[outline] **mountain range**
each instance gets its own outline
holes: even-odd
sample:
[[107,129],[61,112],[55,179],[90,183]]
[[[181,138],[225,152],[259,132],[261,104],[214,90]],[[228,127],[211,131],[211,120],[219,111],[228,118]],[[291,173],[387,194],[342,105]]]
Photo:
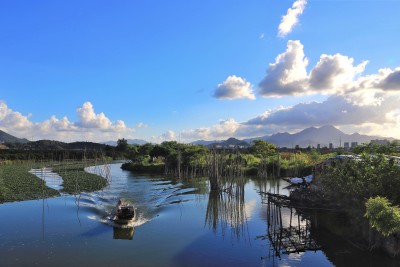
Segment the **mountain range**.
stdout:
[[[235,138],[230,138],[226,140],[212,141],[199,140],[191,143],[192,144],[210,146],[230,147],[235,146],[247,147],[254,140],[263,140],[274,144],[278,147],[283,147],[292,148],[296,146],[303,147],[313,146],[328,147],[330,143],[335,147],[342,146],[347,142],[349,143],[356,142],[359,144],[368,143],[372,140],[381,140],[385,139],[391,141],[395,138],[376,136],[362,135],[357,133],[347,134],[332,126],[328,125],[317,128],[318,127],[310,127],[293,134],[285,132],[262,136],[254,138],[239,140]],[[18,138],[0,130],[0,143],[16,143],[25,144],[29,143],[30,147],[34,146],[40,147],[74,149],[83,146],[87,148],[90,147],[100,148],[95,143],[87,142],[76,142],[68,144],[66,143],[55,141],[43,140],[32,142],[24,138]],[[141,145],[149,142],[140,139],[127,139],[128,144],[137,144]],[[109,141],[97,144],[101,146],[107,145],[114,146],[118,145],[116,141]]]
[[347,134],[341,131],[333,126],[328,125],[317,128],[313,127],[307,128],[299,132],[292,134],[286,132],[263,136],[262,137],[247,139],[244,141],[250,142],[253,140],[264,140],[274,144],[278,147],[286,147],[291,148],[297,145],[300,147],[304,147],[313,146],[317,148],[318,144],[322,147],[328,147],[330,143],[335,147],[344,146],[345,141],[351,144],[352,142],[356,142],[359,144],[368,143],[372,140],[380,140],[384,139],[391,140],[395,139],[388,137],[375,136],[363,135],[356,133],[351,134]]
[[[344,143],[348,142],[350,146],[351,142],[356,142],[359,144],[368,143],[372,140],[394,140],[393,138],[389,137],[362,135],[357,133],[347,134],[332,126],[328,125],[317,128],[318,127],[310,127],[296,133],[291,134],[286,132],[240,140],[248,143],[250,143],[254,140],[263,140],[274,144],[278,147],[294,148],[297,144],[300,147],[306,147],[311,146],[316,147],[320,144],[320,147],[329,147],[330,142],[335,147],[344,146]],[[209,146],[218,145],[224,146],[231,145],[237,145],[238,140],[234,142],[232,138],[227,140],[211,141],[199,140],[191,143],[194,144]]]
[[1,130],[0,131],[0,143],[28,143],[29,141],[28,139],[22,138],[18,138],[7,133]]
[[[141,139],[127,139],[127,143],[133,145],[142,145],[148,143],[150,143],[146,141]],[[103,144],[113,146],[117,146],[117,141],[107,141],[105,142],[101,142],[101,144]]]

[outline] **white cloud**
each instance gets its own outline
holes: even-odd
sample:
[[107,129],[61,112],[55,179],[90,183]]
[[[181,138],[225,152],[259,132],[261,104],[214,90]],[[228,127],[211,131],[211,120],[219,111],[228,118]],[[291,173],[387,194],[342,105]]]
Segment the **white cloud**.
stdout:
[[278,27],[278,36],[280,37],[284,37],[289,33],[291,32],[294,26],[298,24],[298,18],[303,12],[307,3],[307,0],[297,0],[293,3],[292,7],[287,10],[287,14],[283,16],[282,17],[281,21]]
[[156,143],[161,143],[165,141],[177,141],[176,135],[174,131],[170,130],[169,130],[164,133],[158,136],[154,136],[150,137],[151,142]]
[[241,125],[240,123],[231,118],[232,119],[222,120],[217,124],[216,124],[211,127],[194,129],[194,130],[183,131],[181,136],[185,139],[200,139],[211,140],[227,138],[235,136]]
[[[330,55],[323,54],[317,63],[308,74],[307,71],[308,59],[305,57],[303,45],[298,41],[289,40],[287,44],[287,48],[285,52],[277,56],[274,63],[269,65],[266,75],[259,84],[259,93],[265,97],[272,97],[293,96],[311,94],[337,95],[358,94],[358,101],[367,104],[380,101],[377,97],[381,92],[400,91],[400,68],[379,70],[377,74],[362,76],[368,61],[364,61],[357,65],[354,65],[354,59],[340,54]],[[371,95],[377,96],[371,99]]]
[[8,108],[7,104],[3,101],[0,101],[0,125],[3,129],[12,128],[16,130],[22,130],[26,128],[32,127],[33,124],[29,120],[27,116],[23,116],[21,113],[12,111],[12,110]]
[[328,55],[324,54],[320,56],[320,60],[312,70],[310,74],[309,82],[309,86],[315,90],[328,91],[332,90],[336,91],[344,89],[345,91],[353,83],[357,75],[363,72],[368,61],[365,61],[360,64],[356,66],[353,66],[354,59],[349,57],[338,54],[334,55]]
[[147,128],[148,126],[148,125],[142,122],[139,122],[136,126],[136,128]]
[[308,60],[305,56],[303,46],[299,41],[295,41],[289,40],[287,44],[287,50],[276,57],[275,62],[269,65],[266,75],[259,85],[259,91],[261,95],[266,96],[279,97],[285,95],[291,95],[304,94],[307,88],[306,87],[308,77],[306,68],[308,64]]
[[167,131],[167,132],[162,135],[162,138],[166,141],[171,141],[176,140],[176,135],[174,131],[170,130]]
[[294,106],[268,111],[261,115],[246,122],[249,125],[265,125],[284,126],[289,125],[295,128],[302,128],[312,126],[321,126],[329,124],[336,125],[348,125],[368,123],[372,123],[376,124],[383,123],[396,123],[395,119],[385,115],[396,110],[398,101],[400,101],[400,97],[391,96],[383,99],[380,105],[358,105],[349,101],[343,96],[330,96],[328,99],[322,102],[300,103]]
[[129,137],[134,131],[134,129],[128,128],[122,120],[117,120],[114,124],[103,113],[95,114],[93,106],[90,102],[85,102],[81,107],[77,109],[78,121],[74,123],[69,120],[66,116],[60,119],[53,115],[49,119],[42,122],[33,122],[29,120],[30,115],[26,116],[9,108],[4,101],[0,101],[0,128],[8,133],[19,137],[32,139],[32,136],[35,140],[44,139],[51,139],[65,141],[75,141],[79,140],[94,141],[101,141],[121,138],[122,137]]
[[253,100],[255,99],[255,95],[253,93],[252,87],[251,83],[240,77],[238,77],[234,75],[232,75],[227,78],[223,83],[219,84],[218,85],[214,94],[214,98],[215,97],[219,99],[230,99],[247,98]]
[[400,137],[400,108],[398,104],[400,100],[400,67],[393,69],[379,69],[376,74],[362,75],[369,61],[363,61],[356,65],[353,58],[339,54],[331,55],[324,54],[320,56],[319,60],[311,70],[307,72],[308,59],[305,57],[303,45],[298,41],[288,40],[286,51],[276,57],[275,62],[269,65],[266,75],[259,85],[259,93],[265,97],[276,97],[319,94],[317,95],[326,95],[326,100],[319,102],[300,103],[295,105],[270,109],[255,117],[243,122],[238,122],[233,119],[224,120],[210,127],[205,127],[186,131],[181,135],[186,139],[197,139],[214,140],[232,137],[250,137],[261,136],[279,131],[296,131],[312,126],[332,125],[350,130],[357,129],[360,133]]

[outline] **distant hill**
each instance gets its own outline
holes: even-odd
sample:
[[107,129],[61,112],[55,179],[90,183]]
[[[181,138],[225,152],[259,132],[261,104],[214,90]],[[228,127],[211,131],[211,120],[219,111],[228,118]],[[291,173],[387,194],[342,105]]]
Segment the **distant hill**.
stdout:
[[23,149],[44,150],[102,150],[107,146],[104,144],[102,144],[90,142],[78,142],[66,143],[58,141],[50,140],[38,140],[40,141],[35,141],[31,142],[18,146],[19,149]]
[[217,141],[213,140],[215,141],[198,140],[193,142],[190,144],[197,145],[209,146],[209,145],[217,143],[222,142],[222,140]]
[[202,141],[193,142],[192,144],[203,145],[210,147],[225,148],[229,148],[242,147],[240,148],[248,147],[251,145],[245,141],[243,141],[232,137],[224,141],[206,141],[202,140]]
[[[140,139],[127,139],[128,144],[135,145],[142,145],[150,142]],[[117,141],[108,141],[100,143],[103,144],[113,146],[117,146]]]
[[7,133],[1,130],[0,131],[0,143],[27,143],[30,141],[24,138],[18,138]]
[[332,126],[323,126],[318,128],[314,127],[307,128],[297,133],[291,134],[286,132],[263,136],[262,137],[247,139],[244,141],[250,142],[253,140],[264,140],[274,144],[278,147],[286,147],[291,148],[297,145],[301,147],[305,147],[312,146],[316,147],[319,143],[321,147],[329,146],[329,143],[332,143],[334,147],[343,146],[345,142],[356,142],[359,144],[368,143],[372,140],[380,139],[395,140],[392,138],[387,138],[379,136],[374,136],[362,135],[357,133],[351,134],[347,134],[343,132]]

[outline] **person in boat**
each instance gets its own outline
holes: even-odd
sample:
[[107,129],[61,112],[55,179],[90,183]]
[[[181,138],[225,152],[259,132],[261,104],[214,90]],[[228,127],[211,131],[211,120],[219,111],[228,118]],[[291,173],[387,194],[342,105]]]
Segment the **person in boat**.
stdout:
[[117,212],[118,214],[121,210],[122,204],[123,204],[120,198],[117,204]]

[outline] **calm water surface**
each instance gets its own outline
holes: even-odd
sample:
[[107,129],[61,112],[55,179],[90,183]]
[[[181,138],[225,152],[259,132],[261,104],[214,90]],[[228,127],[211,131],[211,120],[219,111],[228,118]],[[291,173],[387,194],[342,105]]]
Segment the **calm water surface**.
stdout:
[[[177,182],[160,177],[136,175],[120,169],[120,164],[111,164],[111,184],[102,191],[73,196],[69,195],[48,199],[0,204],[0,266],[353,266],[396,266],[398,262],[357,250],[321,226],[316,227],[315,223],[308,220],[287,208],[281,209],[283,227],[297,228],[314,227],[309,236],[289,236],[295,242],[304,237],[322,248],[315,251],[310,251],[287,254],[277,253],[277,245],[268,238],[267,207],[259,193],[260,190],[284,194],[289,194],[285,188],[288,184],[281,180],[273,181],[247,180],[243,190],[234,186],[233,190],[240,190],[237,198],[225,193],[219,195],[209,194],[206,180],[196,180],[189,182]],[[126,226],[114,225],[109,219],[119,198],[124,198],[137,207],[138,217],[134,223]],[[93,172],[102,172],[101,167],[94,167],[87,170]]]

